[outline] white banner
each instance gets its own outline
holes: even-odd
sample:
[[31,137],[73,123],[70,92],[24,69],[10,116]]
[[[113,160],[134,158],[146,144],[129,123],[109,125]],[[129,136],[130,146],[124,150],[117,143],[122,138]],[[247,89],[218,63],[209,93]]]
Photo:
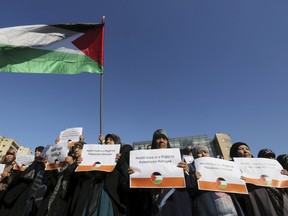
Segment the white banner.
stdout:
[[83,128],[82,127],[79,127],[75,128],[71,128],[65,129],[65,130],[60,132],[60,141],[63,142],[69,143],[68,142],[69,139],[72,142],[78,142],[79,140],[80,135],[82,135]]
[[85,144],[83,147],[81,156],[83,160],[82,161],[76,169],[75,171],[77,172],[82,171],[101,171],[112,172],[116,165],[116,154],[120,152],[120,149],[121,145],[119,144],[110,145],[90,144]]
[[35,156],[30,154],[29,155],[20,153],[18,153],[16,154],[16,158],[15,160],[18,166],[29,166],[34,160]]
[[194,161],[194,157],[191,155],[183,155],[183,158],[184,162],[188,163],[186,164],[190,164]]
[[265,158],[240,158],[236,157],[238,158],[234,158],[235,164],[236,162],[239,166],[242,172],[242,174],[245,178],[246,183],[249,183],[254,184],[259,186],[284,188],[288,187],[288,176],[284,175],[281,174],[282,167],[277,160]]
[[130,151],[130,167],[136,172],[130,175],[130,187],[133,188],[182,188],[186,186],[184,177],[184,173],[183,169],[176,166],[181,160],[180,150],[175,148],[171,148],[167,149],[162,149],[140,150]]
[[201,173],[201,177],[198,181],[198,185],[199,189],[205,190],[216,191],[228,192],[237,193],[241,193],[248,194],[245,181],[241,179],[241,172],[237,164],[231,161],[216,158],[208,157],[201,157],[194,160],[196,171]]
[[65,159],[67,156],[69,151],[69,147],[68,147],[66,142],[60,142],[60,143],[52,145],[48,150],[46,153],[47,161],[46,167],[45,170],[49,170],[56,169],[63,167],[66,163],[65,164]]

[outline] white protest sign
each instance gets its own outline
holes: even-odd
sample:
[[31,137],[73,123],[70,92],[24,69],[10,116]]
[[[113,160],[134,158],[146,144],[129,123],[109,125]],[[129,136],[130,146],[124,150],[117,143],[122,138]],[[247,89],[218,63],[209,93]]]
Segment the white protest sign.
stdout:
[[26,165],[24,166],[29,166],[34,160],[34,155],[28,154],[30,155],[19,153],[16,154],[16,158],[15,160],[18,166],[21,166],[19,167]]
[[248,194],[245,181],[241,179],[241,172],[237,164],[234,163],[234,162],[216,158],[208,157],[202,157],[194,160],[196,171],[201,173],[201,177],[198,181],[198,188],[201,190],[219,191],[246,194]]
[[130,167],[136,172],[130,175],[130,187],[133,188],[182,188],[186,186],[184,177],[184,173],[182,168],[177,167],[177,165],[181,160],[180,150],[175,148],[171,148],[167,149],[162,149],[140,150],[130,151]]
[[68,147],[66,142],[61,142],[50,146],[49,150],[46,153],[47,158],[47,162],[45,170],[49,170],[56,169],[63,167],[65,164],[65,159],[67,156],[69,151],[69,147]]
[[183,157],[184,161],[188,164],[190,164],[194,161],[194,157],[191,155],[183,155]]
[[49,154],[50,154],[50,147],[53,145],[47,145],[43,150],[40,157],[45,158],[47,159]]
[[60,137],[60,142],[64,142],[68,143],[69,139],[71,142],[75,142],[79,141],[79,136],[82,135],[83,128],[81,127],[75,127],[77,128],[71,128],[65,129],[65,130],[60,132],[60,134],[59,139]]
[[90,144],[85,144],[83,147],[81,156],[83,160],[82,160],[81,164],[79,164],[75,171],[75,172],[86,171],[101,171],[112,172],[116,165],[116,154],[120,152],[120,149],[121,145],[119,144],[110,145]]
[[273,159],[263,158],[241,158],[235,157],[234,160],[239,166],[242,172],[242,174],[245,178],[246,183],[249,183],[260,186],[271,187],[284,188],[288,187],[288,176],[284,175],[281,174],[282,167],[278,161]]

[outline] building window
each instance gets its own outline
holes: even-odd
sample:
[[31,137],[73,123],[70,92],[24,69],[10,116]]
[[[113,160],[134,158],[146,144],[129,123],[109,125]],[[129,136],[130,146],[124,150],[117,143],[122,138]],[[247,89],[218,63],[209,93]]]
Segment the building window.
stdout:
[[224,139],[221,141],[231,143],[231,140],[226,138],[222,138]]

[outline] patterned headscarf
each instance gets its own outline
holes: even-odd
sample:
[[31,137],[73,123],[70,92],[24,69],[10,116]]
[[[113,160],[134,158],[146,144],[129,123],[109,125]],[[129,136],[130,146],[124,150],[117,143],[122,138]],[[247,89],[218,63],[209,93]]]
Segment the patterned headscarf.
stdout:
[[152,149],[158,149],[158,146],[156,142],[156,139],[161,138],[167,139],[168,143],[167,144],[167,148],[170,148],[169,138],[168,137],[168,133],[163,129],[157,129],[153,134],[152,145]]
[[206,145],[202,144],[197,144],[192,150],[193,157],[196,159],[197,158],[198,158],[197,152],[198,153],[200,151],[204,151],[209,152],[209,151]]

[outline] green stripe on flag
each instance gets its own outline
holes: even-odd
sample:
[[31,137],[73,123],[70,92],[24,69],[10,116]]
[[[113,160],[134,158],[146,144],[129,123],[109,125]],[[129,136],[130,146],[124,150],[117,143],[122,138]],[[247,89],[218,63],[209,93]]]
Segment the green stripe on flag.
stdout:
[[0,45],[0,72],[34,73],[57,74],[78,74],[82,72],[99,73],[103,73],[103,67],[85,54],[79,54],[63,52],[55,51],[51,51],[39,49],[29,48],[23,48],[19,47],[13,48],[8,48],[7,45]]

